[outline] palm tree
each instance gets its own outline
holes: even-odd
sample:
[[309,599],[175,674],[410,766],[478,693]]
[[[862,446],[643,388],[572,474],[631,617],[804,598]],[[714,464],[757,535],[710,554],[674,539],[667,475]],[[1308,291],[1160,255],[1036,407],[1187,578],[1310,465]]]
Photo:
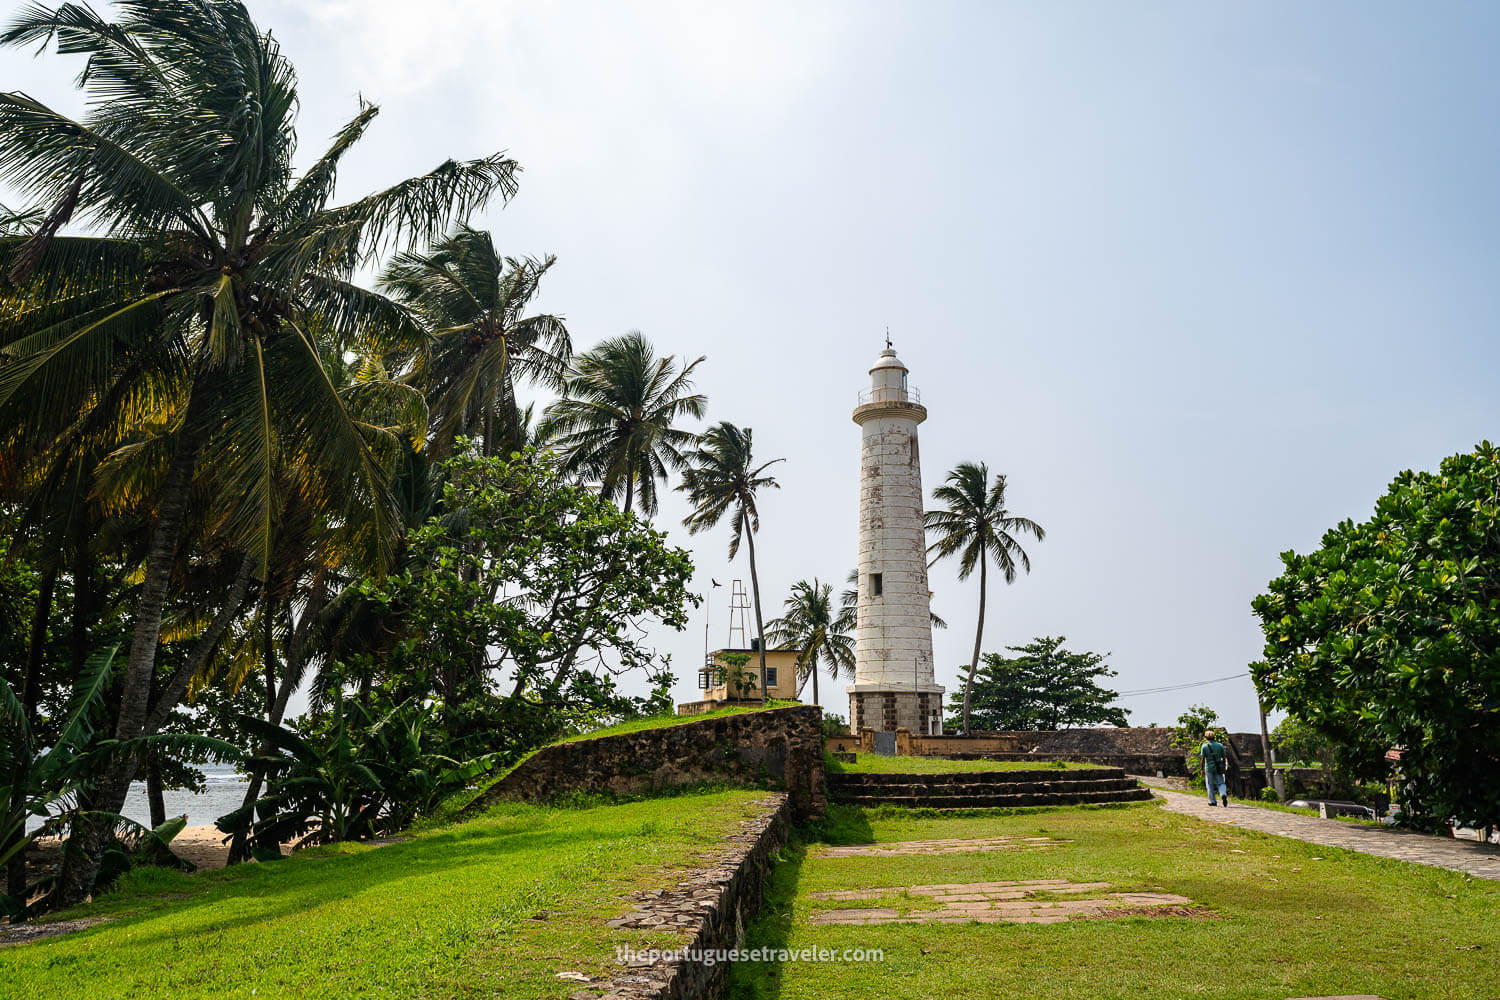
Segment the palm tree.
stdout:
[[754,534],[759,528],[756,492],[763,488],[780,488],[775,479],[765,475],[765,470],[784,459],[779,458],[758,466],[752,463],[752,429],[738,427],[728,422],[720,422],[702,435],[696,448],[684,457],[683,482],[676,488],[688,494],[694,509],[683,522],[693,534],[715,527],[732,508],[729,558],[733,561],[743,537],[747,544],[759,649],[759,683],[763,705],[767,702],[765,633],[763,625],[754,542]]
[[1044,529],[1031,519],[1011,514],[1005,507],[1006,477],[998,473],[990,485],[987,464],[982,463],[960,463],[946,478],[945,484],[934,489],[932,498],[944,504],[944,508],[925,512],[925,526],[928,532],[936,532],[936,539],[927,548],[935,561],[956,554],[960,556],[959,579],[967,579],[977,566],[980,573],[979,610],[974,649],[965,683],[963,705],[963,731],[968,732],[971,689],[980,654],[985,616],[988,562],[993,559],[1000,568],[1007,583],[1015,582],[1018,564],[1029,574],[1029,557],[1016,538],[1018,534],[1031,533],[1039,542],[1045,538]]
[[854,669],[854,638],[848,633],[850,623],[846,614],[833,610],[832,586],[815,578],[811,581],[801,580],[792,585],[790,596],[785,600],[783,616],[768,622],[767,631],[772,641],[784,646],[798,649],[797,669],[802,683],[811,676],[813,687],[813,704],[819,704],[818,671],[820,660],[827,659],[831,677],[835,679],[847,672],[851,677]]
[[[516,163],[502,155],[455,163],[344,205],[330,205],[338,166],[379,112],[366,104],[300,177],[292,168],[298,100],[294,68],[238,0],[120,0],[120,21],[109,23],[84,4],[26,8],[0,35],[0,44],[44,46],[56,37],[61,51],[89,58],[79,83],[91,92],[87,117],[78,122],[21,93],[0,93],[0,176],[49,212],[32,234],[0,240],[0,266],[10,286],[0,297],[0,421],[35,443],[54,439],[107,406],[135,420],[136,440],[106,458],[116,478],[153,500],[154,514],[118,709],[115,737],[134,739],[144,728],[163,612],[200,456],[210,456],[218,531],[252,555],[262,576],[274,545],[277,474],[291,468],[325,506],[329,521],[357,527],[365,554],[375,564],[389,559],[398,523],[384,472],[402,436],[368,419],[356,420],[324,370],[323,353],[414,347],[425,334],[405,307],[354,284],[354,271],[381,247],[431,241],[493,197],[514,192]],[[85,825],[79,834],[82,863],[63,874],[62,902],[75,902],[90,890],[104,834]],[[350,391],[393,402],[414,425],[426,417],[401,386],[372,376]],[[127,756],[99,781],[97,806],[118,812],[137,763]],[[75,216],[89,224],[92,235],[60,237],[58,231]]]
[[706,410],[706,397],[692,392],[692,373],[705,360],[702,356],[678,369],[675,356],[657,358],[651,344],[638,330],[625,335],[608,339],[577,358],[564,386],[564,397],[548,408],[539,433],[559,451],[563,473],[600,483],[601,494],[612,501],[623,494],[622,510],[629,513],[638,496],[641,509],[649,516],[657,512],[656,480],[666,481],[669,469],[682,469],[685,449],[696,443],[695,434],[671,426],[685,416],[701,418]]
[[428,251],[398,254],[381,277],[381,286],[415,311],[431,329],[434,341],[421,365],[431,412],[430,434],[435,456],[444,455],[457,435],[478,435],[485,455],[522,450],[514,387],[517,382],[537,382],[560,392],[571,353],[570,338],[561,318],[551,315],[521,316],[555,259],[504,258],[497,252],[490,233],[463,226]]

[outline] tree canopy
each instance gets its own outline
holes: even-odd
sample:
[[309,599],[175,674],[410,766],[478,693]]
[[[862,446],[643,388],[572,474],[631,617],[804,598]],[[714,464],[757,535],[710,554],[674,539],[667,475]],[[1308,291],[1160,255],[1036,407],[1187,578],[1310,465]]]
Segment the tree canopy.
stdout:
[[975,678],[970,720],[976,730],[1054,730],[1067,727],[1106,725],[1127,726],[1127,711],[1113,704],[1118,694],[1100,686],[1099,680],[1116,675],[1105,663],[1106,654],[1070,651],[1064,648],[1065,637],[1039,637],[1024,646],[1006,647],[1014,656],[987,653]]
[[1250,670],[1267,704],[1292,713],[1342,750],[1344,764],[1361,777],[1378,777],[1385,772],[1384,751],[1400,749],[1403,779],[1402,810],[1412,822],[1436,827],[1451,819],[1475,825],[1500,825],[1500,788],[1492,779],[1500,760],[1500,450],[1486,441],[1472,451],[1444,459],[1436,473],[1404,471],[1395,478],[1367,521],[1344,520],[1324,535],[1320,547],[1308,554],[1282,553],[1283,571],[1252,604],[1266,636],[1265,659]]
[[567,474],[598,484],[605,498],[623,497],[622,510],[631,511],[637,504],[647,516],[657,512],[657,482],[685,466],[685,453],[698,442],[695,434],[674,425],[685,417],[702,418],[706,408],[706,397],[693,391],[693,375],[704,357],[679,365],[675,356],[658,357],[650,342],[637,330],[621,336],[609,338],[574,359],[573,365],[562,384],[563,396],[548,408],[538,434],[557,450]]
[[[143,775],[155,827],[165,788],[201,786],[204,754],[234,745],[249,777],[231,861],[279,847],[282,837],[247,820],[274,811],[277,828],[340,838],[394,828],[481,769],[569,731],[663,710],[671,691],[667,660],[647,642],[647,619],[681,629],[690,603],[688,558],[628,511],[654,508],[656,485],[697,439],[672,421],[703,412],[687,366],[656,358],[640,336],[609,340],[576,367],[562,318],[532,309],[553,257],[505,256],[468,218],[515,193],[519,164],[504,154],[440,162],[430,172],[348,198],[337,175],[379,113],[363,99],[320,155],[296,156],[302,100],[294,67],[240,0],[120,0],[107,6],[28,4],[11,15],[0,41],[80,57],[84,113],[74,118],[25,93],[0,93],[0,178],[25,204],[0,206],[0,859],[7,897],[30,900],[38,886],[24,846],[39,815],[70,835],[46,908],[80,900],[115,876],[99,863],[118,836],[115,818],[137,773]],[[622,403],[627,479],[610,463],[573,469],[588,486],[561,480],[518,387],[565,388],[583,409],[610,393],[589,374],[629,382]],[[615,683],[627,671],[649,678],[649,695],[628,697]],[[286,723],[293,692],[308,692],[312,710]],[[83,705],[87,726],[69,725]]]
[[834,680],[846,673],[852,680],[855,661],[855,641],[852,634],[853,617],[835,608],[830,585],[814,577],[812,581],[800,580],[794,583],[784,605],[783,615],[766,623],[766,634],[770,641],[799,651],[797,662],[799,697],[803,685],[810,677],[813,685],[812,702],[819,702],[818,673],[825,662]]

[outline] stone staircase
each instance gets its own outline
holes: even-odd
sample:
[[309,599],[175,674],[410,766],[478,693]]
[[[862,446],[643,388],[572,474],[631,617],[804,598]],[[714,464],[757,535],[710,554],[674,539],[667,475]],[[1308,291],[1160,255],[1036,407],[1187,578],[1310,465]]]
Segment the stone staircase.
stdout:
[[829,773],[827,777],[830,801],[863,806],[890,805],[914,808],[959,809],[1069,805],[1145,801],[1151,799],[1152,793],[1118,768],[1091,768],[942,773],[938,774],[852,773]]

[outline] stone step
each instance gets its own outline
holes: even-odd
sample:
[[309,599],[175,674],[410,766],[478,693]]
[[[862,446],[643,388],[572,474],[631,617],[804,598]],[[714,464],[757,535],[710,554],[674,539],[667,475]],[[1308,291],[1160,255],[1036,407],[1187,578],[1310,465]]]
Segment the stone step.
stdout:
[[995,783],[931,783],[919,780],[875,785],[850,785],[830,782],[830,791],[835,794],[894,795],[952,795],[1119,791],[1136,788],[1137,784],[1133,779],[1120,778],[1076,781],[1042,781]]
[[911,808],[960,809],[1074,805],[1101,803],[1147,801],[1153,797],[1149,789],[1138,787],[1133,789],[1109,791],[1036,793],[1028,794],[940,795],[887,795],[883,794],[833,795],[833,801],[843,804],[865,806],[889,805]]
[[830,772],[827,779],[831,785],[883,785],[919,782],[931,784],[1006,784],[1015,783],[1125,779],[1125,772],[1119,768],[1091,768],[1067,770],[1050,769],[972,772],[951,772],[932,774],[888,773],[862,773]]

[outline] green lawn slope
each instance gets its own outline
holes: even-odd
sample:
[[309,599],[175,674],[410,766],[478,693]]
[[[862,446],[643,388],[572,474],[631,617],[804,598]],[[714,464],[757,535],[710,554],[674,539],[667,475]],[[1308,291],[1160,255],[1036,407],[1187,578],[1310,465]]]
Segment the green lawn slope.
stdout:
[[[820,835],[830,843],[861,843],[1000,836],[1049,837],[1063,842],[1041,850],[844,858],[820,856],[821,841],[795,842],[773,874],[766,905],[751,929],[746,947],[881,949],[882,962],[793,962],[735,966],[733,998],[928,1000],[935,997],[1024,997],[1030,1000],[1138,1000],[1142,998],[1257,1000],[1368,993],[1392,1000],[1492,1000],[1500,995],[1500,882],[1204,822],[1143,804],[1111,808],[1068,809],[954,819],[913,817],[897,811],[833,807]],[[1198,916],[1083,919],[1054,924],[995,924],[815,926],[810,919],[821,908],[882,904],[820,901],[809,896],[819,891],[1048,878],[1109,883],[1117,889],[1181,894],[1204,909]]]
[[59,917],[108,917],[107,922],[59,937],[0,948],[0,998],[75,1000],[79,998],[372,998],[567,997],[579,984],[555,978],[560,970],[609,971],[616,943],[668,948],[678,943],[670,934],[610,929],[605,923],[630,909],[622,894],[674,884],[673,869],[685,866],[752,814],[765,795],[752,791],[720,791],[565,810],[513,803],[500,804],[473,821],[424,831],[393,845],[326,848],[278,862],[191,876],[157,869],[137,871],[116,893]]

